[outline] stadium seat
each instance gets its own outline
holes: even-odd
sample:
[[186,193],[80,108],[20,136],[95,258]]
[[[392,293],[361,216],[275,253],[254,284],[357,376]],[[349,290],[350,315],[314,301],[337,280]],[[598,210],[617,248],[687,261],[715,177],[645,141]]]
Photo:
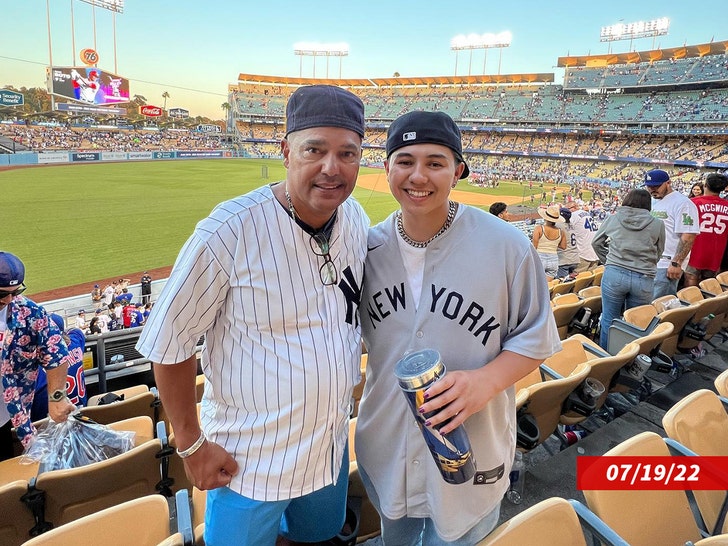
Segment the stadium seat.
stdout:
[[185,542],[181,533],[173,533],[170,529],[170,512],[167,499],[161,495],[149,495],[118,504],[57,527],[26,542],[25,546],[52,546],[88,544],[97,539],[106,546],[158,546],[162,543],[166,546],[183,546],[192,542]]
[[[10,459],[0,461],[0,485],[20,479],[28,481],[32,478],[37,476],[40,463],[31,461],[21,455]],[[134,445],[140,445],[154,438],[154,431],[153,424],[150,418],[146,416],[141,416],[124,420],[108,425],[111,429],[119,431],[130,431],[135,432]]]
[[719,295],[728,289],[728,287],[724,287],[716,278],[709,278],[701,281],[699,284],[700,289],[714,295]]
[[714,381],[715,386],[718,393],[724,398],[728,398],[728,370],[725,370],[716,377]]
[[204,546],[204,525],[206,505],[206,498],[207,492],[194,487],[193,486],[192,491],[191,505],[192,503],[192,527],[194,531],[195,545],[198,546]]
[[692,305],[681,305],[680,307],[669,309],[664,309],[664,302],[668,300],[674,300],[673,295],[668,297],[658,298],[650,304],[639,306],[625,310],[623,316],[624,320],[641,328],[646,328],[654,317],[658,318],[660,322],[670,322],[673,326],[673,333],[662,342],[661,350],[671,358],[676,354],[678,346],[678,342],[683,330],[695,313],[698,307]]
[[357,543],[362,543],[381,534],[380,516],[369,499],[358,470],[358,466],[355,461],[350,463],[349,471],[348,494],[349,498],[360,499],[359,529],[357,539]]
[[[695,286],[692,286],[681,289],[677,293],[678,298],[691,304],[697,306],[695,314],[691,319],[691,323],[702,325],[705,331],[704,340],[708,340],[713,337],[716,333],[722,329],[728,298],[715,296],[711,297],[706,297],[702,292],[700,288]],[[700,340],[694,339],[689,336],[684,336],[678,345],[679,349],[687,351],[699,344]]]
[[599,538],[601,544],[608,546],[630,546],[584,505],[574,500],[568,500],[558,497],[550,497],[532,506],[511,518],[499,526],[475,546],[523,546],[528,545],[551,546],[586,546],[585,531]]
[[[141,384],[121,389],[110,391],[110,393],[120,397],[123,396],[124,400],[150,391],[149,386],[145,384]],[[98,405],[99,400],[109,393],[102,393],[89,397],[86,407],[90,407]]]
[[147,495],[157,493],[160,488],[162,474],[159,456],[162,452],[162,445],[159,439],[154,439],[137,446],[126,452],[109,459],[77,468],[51,471],[39,474],[37,478],[31,482],[31,490],[45,492],[44,519],[56,527],[117,504]]
[[[706,389],[700,389],[685,396],[666,412],[662,419],[662,423],[667,435],[698,455],[728,457],[728,415],[726,406],[714,392]],[[695,497],[706,525],[711,534],[728,533],[728,525],[724,525],[725,513],[722,509],[728,500],[727,491],[695,490]]]
[[552,298],[556,296],[571,293],[576,285],[576,280],[570,280],[568,281],[563,281],[555,284],[551,290]]
[[30,530],[34,527],[35,521],[31,512],[21,499],[28,491],[28,480],[17,480],[0,486],[0,543],[4,546],[19,546],[31,538]]
[[[640,345],[633,342],[626,345],[615,355],[611,355],[605,352],[597,343],[582,335],[577,334],[569,338],[581,343],[589,358],[588,361],[591,367],[589,377],[597,380],[605,387],[605,391],[596,401],[594,410],[596,411],[602,407],[609,393],[615,386],[621,369],[632,362],[641,351]],[[563,424],[574,424],[568,422],[562,421]]]
[[583,300],[579,298],[576,294],[570,293],[560,295],[555,295],[551,302],[552,310],[560,339],[563,340],[568,336],[569,325],[571,321],[583,306]]
[[590,286],[579,291],[577,295],[582,298],[584,307],[589,307],[594,315],[601,315],[602,309],[601,290],[600,286]]
[[[584,490],[584,494],[590,509],[620,536],[624,538],[631,546],[653,546],[663,544],[683,544],[687,541],[696,541],[707,536],[698,526],[694,518],[686,492],[678,490],[668,490],[664,489],[654,490],[621,489],[617,490]],[[606,452],[605,456],[649,457],[654,456],[669,457],[671,453],[662,438],[654,432],[646,431],[629,438]]]
[[728,289],[728,271],[724,271],[716,275],[716,277],[715,277],[718,281],[723,287],[724,291]]
[[149,416],[155,423],[158,419],[157,398],[153,392],[147,391],[124,399],[119,401],[103,405],[89,406],[82,409],[81,413],[85,416],[101,424],[108,424],[137,416]]
[[580,290],[584,289],[592,285],[594,278],[594,273],[590,271],[583,271],[585,272],[578,273],[574,280],[574,285],[572,289],[573,292],[578,294]]
[[560,420],[564,403],[571,393],[575,391],[588,376],[591,368],[587,362],[581,362],[576,365],[568,376],[561,377],[543,364],[537,369],[517,382],[515,386],[516,390],[516,406],[519,432],[518,439],[518,446],[525,451],[530,451],[542,443],[557,430]]
[[603,265],[599,266],[598,266],[591,271],[594,275],[592,282],[592,286],[599,286],[601,285],[601,281],[603,276],[605,267]]

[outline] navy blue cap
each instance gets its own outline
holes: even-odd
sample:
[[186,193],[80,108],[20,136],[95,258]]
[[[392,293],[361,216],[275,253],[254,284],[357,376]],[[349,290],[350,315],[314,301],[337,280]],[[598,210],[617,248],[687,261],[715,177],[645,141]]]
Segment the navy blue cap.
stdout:
[[50,318],[55,324],[61,332],[64,332],[65,328],[64,320],[61,315],[60,315],[56,313],[53,313],[49,315]]
[[460,179],[468,178],[470,172],[462,154],[461,132],[452,118],[444,112],[412,111],[394,120],[387,131],[386,152],[387,159],[396,150],[403,147],[418,144],[436,144],[443,145],[453,150],[458,160],[462,162],[465,166]]
[[663,170],[659,169],[654,169],[645,173],[644,181],[644,185],[649,187],[653,187],[660,186],[666,182],[670,180],[670,178],[667,172]]
[[21,260],[11,253],[5,252],[0,252],[0,287],[5,288],[10,288],[20,286],[24,280],[25,270],[24,265]]
[[365,130],[364,106],[360,98],[349,91],[337,86],[321,85],[299,87],[292,93],[286,106],[286,136],[292,132],[317,127],[337,127],[351,130],[363,138]]

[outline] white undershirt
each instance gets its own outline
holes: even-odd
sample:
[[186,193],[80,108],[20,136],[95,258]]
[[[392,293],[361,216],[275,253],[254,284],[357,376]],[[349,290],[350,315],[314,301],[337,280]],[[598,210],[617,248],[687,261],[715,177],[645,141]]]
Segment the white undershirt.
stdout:
[[[426,251],[426,247],[420,248],[414,247],[407,243],[398,233],[397,238],[407,277],[413,293],[415,308],[417,310],[421,295],[424,274],[424,270]],[[461,214],[463,209],[462,205],[458,207],[456,214],[453,220],[453,224]]]
[[[7,306],[0,308],[0,347],[3,345],[4,339],[7,332]],[[6,424],[11,418],[5,403],[0,403],[0,426]],[[0,393],[4,393],[4,389],[0,382]]]

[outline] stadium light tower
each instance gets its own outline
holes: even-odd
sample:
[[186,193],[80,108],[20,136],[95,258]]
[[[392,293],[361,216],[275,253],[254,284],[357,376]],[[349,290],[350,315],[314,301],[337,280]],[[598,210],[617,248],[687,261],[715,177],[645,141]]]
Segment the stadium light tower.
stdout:
[[608,53],[611,53],[611,42],[621,40],[630,40],[629,51],[632,51],[632,41],[638,38],[653,37],[653,42],[652,47],[654,50],[656,37],[668,34],[670,22],[668,18],[665,17],[648,21],[639,21],[627,24],[623,23],[619,23],[601,28],[600,37],[600,42],[609,42]]
[[[125,0],[81,0],[81,1],[91,5],[93,9],[93,25],[94,47],[95,51],[97,49],[96,42],[96,27],[95,8],[98,7],[112,11],[113,38],[114,60],[114,70],[116,74],[118,72],[117,63],[116,30],[116,13],[122,14],[124,10],[124,4]],[[73,19],[73,12],[70,13]]]
[[487,50],[490,48],[498,48],[499,52],[498,75],[501,70],[502,48],[510,46],[512,39],[512,34],[508,31],[504,31],[497,34],[487,33],[480,35],[478,34],[458,35],[451,39],[451,50],[456,51],[455,75],[457,75],[458,54],[460,50],[470,50],[469,61],[468,76],[471,76],[472,58],[473,50],[480,49],[484,49],[483,74],[486,73]]
[[349,45],[346,43],[323,43],[299,42],[294,45],[294,54],[300,56],[299,77],[302,77],[303,56],[313,56],[313,78],[316,78],[316,56],[326,56],[326,78],[329,79],[329,61],[330,57],[339,57],[339,79],[341,79],[342,58],[349,55]]

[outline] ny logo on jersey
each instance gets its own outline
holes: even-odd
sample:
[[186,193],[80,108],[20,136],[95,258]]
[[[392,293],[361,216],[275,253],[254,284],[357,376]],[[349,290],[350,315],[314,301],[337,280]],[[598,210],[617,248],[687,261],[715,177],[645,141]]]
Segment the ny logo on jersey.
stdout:
[[345,297],[347,304],[347,308],[345,321],[356,328],[359,324],[358,308],[361,301],[361,288],[358,284],[350,266],[347,266],[342,272],[342,277],[338,284],[338,287]]
[[692,217],[687,213],[682,213],[682,224],[685,226],[690,226],[694,225],[694,221]]

